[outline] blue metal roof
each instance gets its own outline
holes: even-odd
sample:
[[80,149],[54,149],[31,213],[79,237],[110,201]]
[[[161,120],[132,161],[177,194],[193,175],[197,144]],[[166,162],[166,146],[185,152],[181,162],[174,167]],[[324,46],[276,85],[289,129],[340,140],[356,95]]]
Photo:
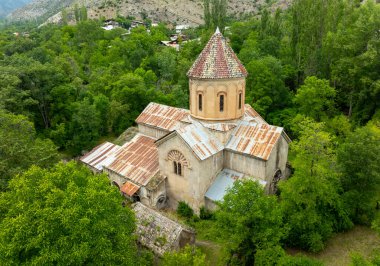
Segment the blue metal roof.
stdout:
[[206,193],[205,196],[206,197],[214,201],[221,201],[226,193],[228,189],[232,187],[234,182],[238,179],[242,178],[245,174],[228,169],[223,169],[217,176],[215,180]]

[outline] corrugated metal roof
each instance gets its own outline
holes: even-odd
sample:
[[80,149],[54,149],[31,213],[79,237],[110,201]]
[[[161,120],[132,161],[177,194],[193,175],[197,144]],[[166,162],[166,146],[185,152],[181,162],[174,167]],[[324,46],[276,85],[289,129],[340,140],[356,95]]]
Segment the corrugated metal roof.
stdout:
[[188,77],[197,78],[211,79],[230,78],[239,78],[246,77],[248,73],[230,46],[228,45],[226,40],[218,30],[210,39],[209,41],[190,69],[187,74]]
[[254,121],[260,124],[268,124],[256,111],[255,109],[248,104],[245,104],[245,110],[244,108],[245,113],[245,117],[244,115],[243,120],[248,121]]
[[192,124],[185,127],[178,129],[177,132],[182,138],[190,147],[200,160],[203,160],[223,150],[224,147],[218,139],[204,130],[201,125]]
[[225,132],[230,130],[236,127],[237,126],[236,123],[206,123],[202,122],[202,125],[207,128],[217,131]]
[[245,174],[228,169],[223,169],[217,176],[215,180],[206,193],[205,196],[206,197],[214,201],[221,201],[226,193],[228,189],[232,187],[235,180],[242,178]]
[[138,134],[129,142],[123,145],[119,151],[115,153],[115,161],[106,168],[117,173],[118,174],[131,180],[135,183],[140,185],[145,186],[150,180],[159,170],[158,157],[158,153],[157,148],[154,142],[154,139],[140,134]]
[[177,126],[178,122],[185,118],[185,117],[189,115],[189,110],[163,105],[151,102],[136,119],[136,123],[144,124],[160,128],[164,130],[170,131],[174,130]]
[[272,150],[275,145],[283,132],[283,128],[270,125],[266,124],[260,124],[251,122],[241,121],[236,129],[232,133],[230,138],[226,145],[226,149],[239,152],[250,155],[260,158],[264,160],[268,160]]
[[131,182],[128,181],[124,183],[121,189],[121,191],[131,197],[132,196],[139,190],[140,186],[137,185]]
[[[224,197],[227,192],[228,189],[232,187],[234,182],[239,179],[245,179],[244,174],[230,169],[225,168],[218,174],[215,180],[206,193],[205,196],[206,197],[214,201],[219,201],[223,200]],[[258,182],[259,182],[264,188],[267,183],[266,181],[256,178],[251,178],[254,180]]]
[[112,143],[108,142],[106,142],[100,145],[99,145],[94,148],[88,153],[82,157],[81,156],[80,161],[100,171],[103,169],[103,166],[107,166],[112,163],[115,158],[114,157],[114,153],[118,151],[121,147]]

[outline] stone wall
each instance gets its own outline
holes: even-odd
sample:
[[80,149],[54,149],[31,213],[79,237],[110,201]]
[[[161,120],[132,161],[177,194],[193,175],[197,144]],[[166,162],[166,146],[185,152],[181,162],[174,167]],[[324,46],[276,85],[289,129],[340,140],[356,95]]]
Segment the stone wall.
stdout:
[[[197,118],[205,120],[230,120],[237,119],[243,116],[244,112],[245,94],[245,78],[238,78],[236,79],[228,79],[204,80],[190,79],[189,83],[190,91],[190,109],[191,115]],[[219,105],[219,96],[223,94],[224,96],[224,108],[223,112],[220,112]],[[239,93],[242,93],[241,106],[240,110],[238,107],[239,97]],[[199,95],[202,95],[202,110],[199,109]]]
[[148,125],[138,124],[138,127],[139,133],[149,136],[153,138],[158,139],[169,133],[169,131],[163,130],[154,127],[146,126]]
[[[204,205],[204,194],[213,181],[216,175],[223,168],[223,161],[222,152],[219,153],[202,161],[198,159],[184,141],[177,135],[160,144],[158,149],[159,155],[159,165],[161,172],[161,174],[167,177],[166,187],[169,200],[168,199],[169,208],[176,209],[179,201],[185,201],[193,208],[195,212],[199,212],[199,208]],[[183,154],[189,165],[189,167],[183,167],[182,176],[175,174],[174,171],[173,162],[167,158],[168,154],[171,150],[177,150]]]

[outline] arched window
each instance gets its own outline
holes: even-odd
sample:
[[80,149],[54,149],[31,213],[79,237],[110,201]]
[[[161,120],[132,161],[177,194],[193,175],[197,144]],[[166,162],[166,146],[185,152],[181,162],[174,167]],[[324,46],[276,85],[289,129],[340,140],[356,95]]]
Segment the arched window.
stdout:
[[177,168],[178,166],[176,161],[174,161],[173,164],[173,169],[174,171],[172,172],[177,173]]
[[202,100],[202,94],[198,94],[198,107],[199,111],[202,111],[202,103],[203,105]]
[[173,161],[174,170],[173,172],[178,175],[182,175],[182,164],[179,162],[174,161],[174,163]]
[[181,163],[178,163],[177,172],[176,174],[178,175],[182,175],[182,167]]
[[241,109],[242,107],[242,92],[239,92],[239,93],[238,108]]
[[184,172],[183,169],[185,167],[189,167],[189,164],[185,157],[180,152],[176,150],[173,150],[168,153],[168,160],[173,161],[173,172],[178,175],[182,176]]
[[224,95],[223,94],[219,96],[219,106],[220,112],[223,112],[224,110]]

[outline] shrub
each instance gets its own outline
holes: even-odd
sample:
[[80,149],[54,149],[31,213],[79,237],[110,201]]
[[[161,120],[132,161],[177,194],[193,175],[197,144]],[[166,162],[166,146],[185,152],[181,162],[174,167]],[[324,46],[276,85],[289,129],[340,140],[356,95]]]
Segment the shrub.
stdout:
[[213,219],[213,213],[209,210],[207,210],[203,205],[200,209],[200,219],[205,220]]
[[194,212],[189,205],[185,202],[184,201],[180,201],[177,208],[177,214],[183,217],[187,218],[191,218],[193,216]]

